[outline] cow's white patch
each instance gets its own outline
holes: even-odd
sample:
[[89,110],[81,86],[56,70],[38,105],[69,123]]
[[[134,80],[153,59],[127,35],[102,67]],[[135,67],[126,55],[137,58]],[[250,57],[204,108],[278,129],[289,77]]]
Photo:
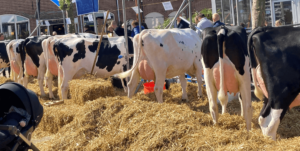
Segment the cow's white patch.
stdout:
[[280,123],[280,117],[283,111],[283,109],[273,109],[271,108],[270,114],[268,116],[264,118],[261,115],[258,120],[258,121],[262,130],[264,136],[269,136],[274,140],[276,140],[276,135],[278,127]]
[[221,29],[218,34],[218,35],[223,34],[221,35],[225,35],[225,30],[223,29]]

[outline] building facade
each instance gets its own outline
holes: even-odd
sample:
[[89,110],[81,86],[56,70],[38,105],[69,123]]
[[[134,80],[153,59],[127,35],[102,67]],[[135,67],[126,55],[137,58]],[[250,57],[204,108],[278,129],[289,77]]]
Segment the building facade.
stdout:
[[[224,23],[232,25],[239,25],[243,22],[245,24],[247,28],[251,29],[252,27],[251,20],[251,16],[252,4],[253,0],[211,0],[213,13],[219,13],[221,17],[221,19]],[[265,3],[265,16],[266,24],[269,26],[275,26],[275,21],[281,19],[282,21],[284,26],[285,25],[300,24],[300,0],[266,0]]]
[[[32,31],[36,28],[37,24],[36,11],[36,0],[0,0],[0,32],[5,34],[6,39],[21,39],[28,37]],[[165,19],[174,17],[183,0],[140,0],[141,8],[143,12],[141,14],[142,18],[142,22],[145,22],[149,28],[154,28],[163,23]],[[40,30],[46,34],[51,34],[54,30],[59,34],[65,34],[63,15],[62,11],[50,0],[40,0],[40,19],[42,24]],[[123,19],[122,0],[99,0],[99,9],[98,13],[91,13],[97,22],[98,32],[99,34],[103,23],[103,12],[110,10],[112,18],[109,21],[115,20],[119,23],[123,23]],[[97,32],[94,26],[94,21],[89,21],[87,15],[77,16],[76,5],[73,4],[74,8],[73,15],[74,17],[69,19],[75,26],[75,32],[83,32],[84,28],[84,25],[88,25]],[[128,24],[137,19],[137,15],[131,7],[137,6],[137,0],[125,0],[126,8],[126,19]],[[192,5],[192,12],[200,11],[205,8],[211,8],[211,1],[207,0],[193,0]],[[161,2],[165,2],[170,1],[174,9],[166,12]],[[188,17],[188,9],[186,9],[183,14],[184,16]],[[46,26],[46,21],[50,22],[50,26]],[[33,35],[38,35],[35,31]]]

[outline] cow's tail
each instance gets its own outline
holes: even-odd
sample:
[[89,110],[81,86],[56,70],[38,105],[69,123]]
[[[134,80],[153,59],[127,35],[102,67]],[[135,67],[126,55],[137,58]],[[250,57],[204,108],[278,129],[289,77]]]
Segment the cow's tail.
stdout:
[[224,39],[226,35],[226,33],[225,26],[222,26],[221,29],[217,35],[218,52],[219,54],[219,64],[220,64],[219,68],[220,74],[220,88],[218,96],[218,99],[222,102],[226,102],[227,100],[226,94],[224,93],[226,93],[224,89],[225,82],[224,79],[224,67],[223,56],[224,58],[223,53],[224,53],[223,50],[223,45]]
[[264,96],[263,92],[262,92],[261,88],[258,87],[257,80],[257,69],[260,70],[259,66],[258,68],[258,63],[256,59],[255,50],[254,46],[253,45],[253,38],[252,40],[253,35],[258,34],[256,33],[262,32],[261,28],[257,28],[253,30],[248,37],[247,47],[249,56],[250,58],[250,63],[252,75],[252,79],[254,84],[255,90],[254,88],[254,93],[257,98],[261,100],[263,100]]
[[129,70],[121,73],[117,75],[118,78],[123,79],[128,77],[132,75],[131,74],[135,69],[138,65],[140,58],[141,51],[143,43],[142,42],[142,37],[143,33],[142,35],[143,32],[141,32],[141,33],[137,35],[139,36],[137,40],[137,38],[134,38],[133,43],[135,52],[134,55],[134,62],[132,68]]
[[[8,55],[9,61],[9,65],[12,60],[12,56],[14,54],[11,54],[11,52],[12,44],[17,40],[13,40],[7,44],[6,49]],[[14,73],[13,68],[12,71],[10,73],[10,77],[13,81]]]

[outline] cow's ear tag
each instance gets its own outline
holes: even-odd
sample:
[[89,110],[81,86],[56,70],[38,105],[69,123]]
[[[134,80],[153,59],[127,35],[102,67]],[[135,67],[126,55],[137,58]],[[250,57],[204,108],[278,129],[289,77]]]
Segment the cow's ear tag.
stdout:
[[123,55],[119,55],[118,58],[119,59],[123,58]]

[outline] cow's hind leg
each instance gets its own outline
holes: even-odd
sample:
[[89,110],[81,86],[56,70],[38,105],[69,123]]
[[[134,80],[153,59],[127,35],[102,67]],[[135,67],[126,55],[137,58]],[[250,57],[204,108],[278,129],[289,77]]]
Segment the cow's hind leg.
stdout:
[[194,65],[195,69],[196,67],[196,75],[198,86],[198,98],[200,99],[202,96],[202,92],[201,88],[202,84],[202,67],[201,62],[196,59],[195,58]]
[[162,70],[158,70],[160,71],[154,71],[155,73],[155,85],[154,89],[156,96],[157,100],[159,103],[163,103],[163,89],[166,76],[166,71]]
[[241,114],[244,118],[246,122],[247,131],[251,129],[252,111],[251,93],[251,88],[250,75],[249,71],[247,74],[247,72],[242,76],[241,77],[239,83],[240,83],[239,88],[240,86],[240,94],[239,98],[241,105]]
[[218,113],[217,96],[217,90],[214,84],[213,74],[211,69],[203,69],[205,70],[204,75],[204,77],[206,85],[206,89],[209,102],[209,107],[211,115],[213,119],[214,124],[216,124],[218,121],[219,113]]
[[140,75],[138,71],[138,69],[136,69],[132,72],[131,79],[127,85],[128,89],[128,97],[131,98],[132,98],[133,94],[134,95],[136,87],[137,87],[138,83],[139,83]]
[[44,97],[46,96],[43,85],[45,72],[46,68],[42,66],[41,65],[38,69],[38,78],[37,76],[38,80],[38,81],[41,93],[41,96]]
[[183,74],[179,76],[180,81],[182,89],[182,101],[186,101],[188,99],[186,90],[187,86],[187,80],[185,78],[185,74]]

